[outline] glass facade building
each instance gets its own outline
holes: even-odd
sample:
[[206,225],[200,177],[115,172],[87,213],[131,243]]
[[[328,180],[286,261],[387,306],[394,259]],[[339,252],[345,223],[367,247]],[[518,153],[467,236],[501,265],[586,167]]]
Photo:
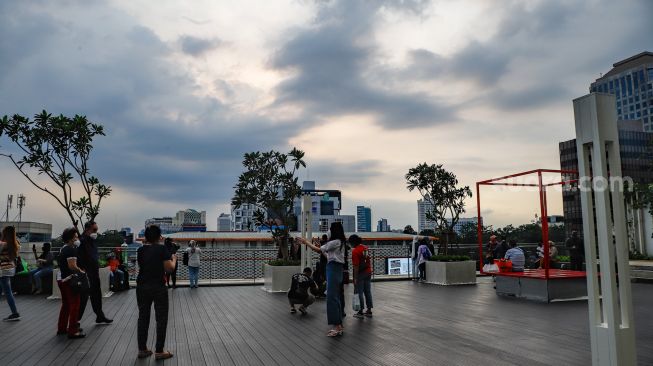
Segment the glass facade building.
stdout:
[[363,206],[357,206],[357,232],[372,232],[372,226],[371,208]]
[[643,52],[639,54],[613,64],[613,69],[591,84],[590,88],[590,92],[597,92],[613,94],[616,98],[617,120],[640,120],[643,124],[644,131],[649,132],[653,132],[653,52]]

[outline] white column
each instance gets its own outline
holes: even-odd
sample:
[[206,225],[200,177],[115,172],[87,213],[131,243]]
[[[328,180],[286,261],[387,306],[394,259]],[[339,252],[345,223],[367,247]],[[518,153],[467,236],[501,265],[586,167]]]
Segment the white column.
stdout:
[[[312,240],[312,197],[309,195],[303,195],[301,199],[302,199],[302,208],[301,223],[302,237],[308,240]],[[301,260],[301,265],[302,269],[308,267],[312,267],[312,249],[305,247],[302,251]]]
[[592,361],[593,366],[636,366],[635,332],[633,327],[632,300],[628,256],[628,243],[623,193],[618,185],[612,187],[607,178],[618,179],[622,177],[616,116],[615,97],[608,94],[593,93],[574,100],[574,108],[580,181],[584,239],[587,267],[588,302],[589,308]]

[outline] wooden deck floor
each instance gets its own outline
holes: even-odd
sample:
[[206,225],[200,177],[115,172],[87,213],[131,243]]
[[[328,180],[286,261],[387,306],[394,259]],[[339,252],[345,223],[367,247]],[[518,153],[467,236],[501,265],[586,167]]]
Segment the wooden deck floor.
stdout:
[[[268,294],[256,287],[207,287],[196,290],[181,288],[170,291],[171,306],[166,347],[176,355],[165,365],[495,365],[590,365],[587,302],[576,302],[544,304],[496,297],[491,282],[484,281],[476,286],[443,287],[407,282],[374,283],[375,318],[361,320],[348,316],[345,322],[346,332],[343,338],[329,339],[324,336],[326,330],[325,301],[317,302],[305,317],[289,314],[285,294]],[[155,359],[136,360],[136,313],[135,290],[105,298],[105,312],[116,320],[112,325],[96,327],[90,305],[82,324],[88,338],[73,341],[55,335],[59,302],[31,296],[16,298],[23,320],[13,323],[0,323],[0,334],[3,340],[0,349],[0,365],[137,365],[156,364]],[[653,365],[653,284],[633,284],[639,365]],[[8,310],[2,298],[0,308],[3,315]]]

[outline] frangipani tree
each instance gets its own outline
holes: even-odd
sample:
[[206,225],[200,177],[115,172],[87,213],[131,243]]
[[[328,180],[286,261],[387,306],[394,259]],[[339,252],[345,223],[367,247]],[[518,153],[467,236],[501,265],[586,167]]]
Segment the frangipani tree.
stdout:
[[[5,116],[0,119],[0,138],[6,136],[16,148],[11,151],[4,149],[0,150],[0,156],[7,158],[32,185],[51,196],[66,212],[73,226],[77,227],[83,220],[94,220],[99,213],[102,200],[111,194],[111,187],[103,184],[90,173],[89,163],[95,137],[105,135],[103,126],[88,121],[86,116],[75,115],[73,118],[62,115],[54,116],[44,110],[30,119],[17,114],[10,117]],[[81,186],[81,195],[77,192]]]

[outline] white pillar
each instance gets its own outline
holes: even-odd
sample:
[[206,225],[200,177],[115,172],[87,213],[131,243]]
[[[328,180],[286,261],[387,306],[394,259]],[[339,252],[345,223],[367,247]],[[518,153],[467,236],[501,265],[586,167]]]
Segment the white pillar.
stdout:
[[616,115],[615,97],[609,94],[593,93],[573,100],[574,108],[580,181],[584,239],[587,267],[587,278],[591,344],[593,366],[636,366],[636,353],[629,265],[628,260],[628,243],[623,192],[616,186],[609,185],[608,178],[622,178]]
[[[302,237],[308,240],[312,240],[312,197],[307,194],[302,196],[302,208],[301,223]],[[308,267],[312,267],[312,252],[309,248],[305,247],[302,251],[301,260],[301,265],[302,269]]]

